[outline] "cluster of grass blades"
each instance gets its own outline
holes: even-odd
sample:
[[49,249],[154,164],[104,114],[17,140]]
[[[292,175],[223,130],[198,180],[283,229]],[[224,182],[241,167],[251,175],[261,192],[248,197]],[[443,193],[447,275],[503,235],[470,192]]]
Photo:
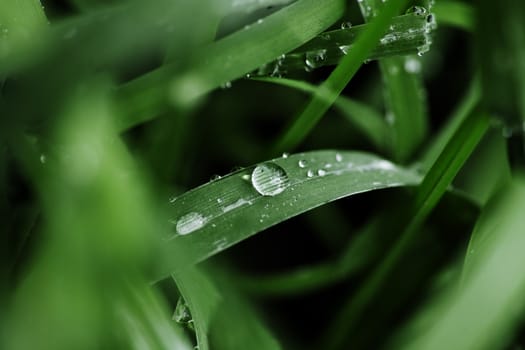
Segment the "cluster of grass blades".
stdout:
[[525,5],[514,1],[404,0],[154,0],[67,0],[63,1],[11,0],[0,2],[0,206],[2,221],[0,292],[0,348],[11,349],[251,349],[507,349],[523,347],[524,235],[521,213],[525,210]]

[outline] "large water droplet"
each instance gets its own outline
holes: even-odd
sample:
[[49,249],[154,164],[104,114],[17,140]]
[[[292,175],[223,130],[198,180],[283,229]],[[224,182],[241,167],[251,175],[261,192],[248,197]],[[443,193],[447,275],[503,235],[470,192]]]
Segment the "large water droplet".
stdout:
[[204,216],[196,212],[191,212],[183,216],[178,219],[176,225],[176,229],[177,233],[181,235],[185,235],[190,233],[201,228],[206,224],[207,220]]
[[256,191],[262,195],[267,196],[274,196],[283,192],[290,184],[288,176],[283,168],[273,163],[264,163],[257,166],[252,172],[251,179],[252,184]]
[[191,320],[192,322],[192,317],[189,309],[186,303],[182,297],[179,297],[173,316],[173,318],[176,322],[185,324],[190,322]]

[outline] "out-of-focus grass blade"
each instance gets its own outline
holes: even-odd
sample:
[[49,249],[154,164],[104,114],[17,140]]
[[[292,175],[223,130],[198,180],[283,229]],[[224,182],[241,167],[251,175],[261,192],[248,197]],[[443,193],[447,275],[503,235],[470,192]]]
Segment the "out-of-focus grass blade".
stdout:
[[456,132],[425,177],[418,189],[413,205],[413,215],[409,220],[407,225],[397,241],[378,266],[354,296],[343,305],[340,312],[332,322],[324,339],[324,343],[328,349],[338,349],[343,345],[348,329],[355,327],[366,307],[377,294],[386,277],[396,266],[403,255],[411,246],[421,226],[442,197],[446,190],[450,186],[453,179],[487,130],[489,122],[488,114],[475,109]]
[[171,275],[180,291],[181,297],[191,313],[192,320],[197,338],[197,345],[200,350],[208,350],[210,346],[208,338],[210,325],[215,312],[221,300],[219,293],[211,281],[200,270],[193,266],[178,271]]
[[469,4],[464,2],[440,0],[434,3],[432,10],[440,24],[456,27],[470,32],[474,30],[474,8]]
[[[399,57],[385,58],[379,61],[379,65],[384,83],[384,92],[387,111],[386,119],[391,126],[391,152],[397,161],[405,162],[420,144],[427,132],[427,109],[425,92],[422,79],[422,64],[420,58],[412,55],[407,57]],[[426,42],[419,47],[417,53],[421,54],[428,50],[431,43],[430,33],[434,28],[434,20],[428,9],[421,7],[414,9],[411,15],[422,19],[424,24],[422,29]],[[381,12],[384,4],[381,0],[365,0],[358,2],[365,21],[371,21],[377,13]]]
[[[155,236],[161,231],[161,217],[147,190],[147,182],[132,165],[132,161],[112,124],[113,118],[109,96],[110,83],[97,81],[84,84],[68,96],[52,134],[54,148],[46,148],[42,153],[32,154],[34,162],[26,167],[27,173],[41,201],[45,218],[46,229],[33,261],[27,266],[27,274],[16,290],[11,309],[6,312],[5,332],[1,338],[1,348],[18,349],[90,349],[117,341],[117,332],[111,332],[115,301],[128,286],[126,280],[131,280],[138,286],[148,285],[141,273],[148,270],[153,252],[157,249]],[[17,143],[22,143],[24,139],[11,139],[13,149],[18,151]],[[28,154],[17,154],[21,161],[29,163]],[[177,252],[173,259],[183,260],[182,252]]]
[[25,1],[2,1],[0,4],[0,58],[7,56],[18,50],[26,49],[29,45],[34,43],[35,39],[41,35],[43,30],[47,25],[47,20],[39,0],[27,0]]
[[[197,339],[197,345],[199,349],[221,349],[225,350],[246,349],[261,350],[280,349],[279,345],[267,330],[254,316],[252,310],[242,301],[242,297],[232,290],[230,282],[216,285],[216,281],[209,278],[207,274],[195,267],[189,267],[172,275],[191,315]],[[219,271],[215,271],[213,276],[219,275],[223,275]]]
[[203,48],[189,57],[188,62],[193,62],[190,68],[181,73],[176,65],[166,65],[123,86],[118,90],[117,95],[122,110],[125,111],[123,119],[119,121],[120,129],[123,130],[155,117],[173,104],[185,104],[201,96],[224,83],[243,76],[247,73],[273,60],[282,54],[291,51],[316,35],[336,21],[342,15],[344,8],[344,0],[329,0],[321,2],[314,0],[300,0],[252,25]]
[[[406,0],[390,0],[385,6],[383,10],[359,37],[349,53],[342,59],[340,63],[330,75],[327,80],[320,85],[317,91],[305,108],[285,131],[279,139],[274,147],[273,152],[277,154],[284,151],[289,151],[293,149],[308,135],[352,78],[369,54],[377,44],[379,40],[386,31],[392,18],[399,13]],[[327,95],[330,99],[326,99]]]
[[168,308],[166,304],[161,302],[161,298],[152,290],[150,285],[129,285],[127,289],[123,292],[124,297],[114,299],[114,306],[116,317],[123,329],[123,333],[127,335],[125,339],[125,344],[121,344],[122,348],[137,349],[164,349],[187,350],[194,349],[184,335],[182,329],[178,327],[171,321],[167,312]]
[[[342,95],[339,95],[333,104],[347,119],[347,120],[363,133],[374,145],[378,150],[384,150],[387,144],[388,130],[387,124],[379,113],[371,107],[365,104]],[[304,81],[293,80],[284,78],[256,78],[256,80],[278,84],[290,87],[310,93],[316,93],[317,87],[310,84]]]
[[172,217],[171,232],[164,245],[165,251],[156,276],[158,278],[165,276],[175,269],[176,265],[170,261],[173,248],[177,247],[188,253],[191,262],[200,261],[229,247],[267,228],[306,211],[340,198],[355,194],[381,188],[416,185],[420,179],[416,174],[370,154],[358,152],[316,151],[274,159],[239,171],[218,180],[210,182],[173,199],[169,209]]
[[421,319],[427,321],[420,325],[416,332],[411,332],[400,341],[402,349],[495,349],[505,347],[520,323],[524,310],[525,275],[522,268],[525,264],[525,256],[523,252],[525,245],[525,236],[523,232],[523,213],[525,209],[525,180],[521,177],[517,177],[501,197],[484,211],[476,228],[469,249],[471,253],[467,258],[465,276],[461,286],[452,285],[448,294],[437,300],[422,312]]

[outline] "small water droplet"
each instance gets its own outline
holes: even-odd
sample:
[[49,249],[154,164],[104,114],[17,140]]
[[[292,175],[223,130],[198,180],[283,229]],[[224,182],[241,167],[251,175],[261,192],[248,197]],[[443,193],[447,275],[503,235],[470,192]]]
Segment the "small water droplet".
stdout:
[[45,154],[41,154],[39,159],[42,164],[45,164],[47,159],[46,160],[46,156]]
[[317,172],[318,175],[321,176],[321,177],[326,175],[326,171],[323,169],[319,169]]
[[221,179],[221,176],[217,174],[215,174],[211,176],[210,181],[213,181],[211,182]]
[[274,163],[264,163],[257,166],[253,171],[251,177],[251,181],[253,186],[257,192],[264,196],[274,196],[281,193],[290,185],[289,178],[284,169]]
[[222,84],[221,84],[220,88],[221,86],[221,89],[228,89],[232,87],[232,85],[231,81],[228,81],[226,82]]
[[246,181],[250,181],[251,180],[251,176],[248,174],[243,174],[241,178]]
[[322,49],[322,50],[311,51],[306,53],[305,58],[305,64],[307,68],[312,69],[316,68],[322,65],[322,62],[326,60],[326,54],[327,50],[326,49]]
[[307,177],[308,177],[310,178],[314,176],[314,174],[313,170],[308,170],[307,173]]
[[217,204],[218,202],[219,204],[223,202],[222,198],[217,198],[216,202],[217,200]]
[[345,55],[347,55],[351,48],[351,45],[340,45],[342,46],[338,46],[339,50]]
[[298,161],[298,166],[301,168],[305,168],[308,162],[306,160],[302,159]]
[[413,6],[408,9],[407,8],[406,14],[413,14],[417,16],[426,16],[427,12],[426,8],[419,6]]
[[341,162],[343,158],[341,154],[340,153],[336,153],[335,158],[337,162]]
[[326,33],[322,33],[321,35],[320,33],[320,37],[323,39],[328,41],[331,40],[331,35]]
[[288,158],[289,157],[289,153],[285,152],[283,153],[282,154],[282,158]]
[[398,36],[396,34],[392,33],[389,33],[380,39],[380,43],[384,45],[386,45],[395,42],[397,39],[398,41]]
[[246,73],[245,76],[245,78],[249,79],[250,77],[251,79],[251,73]]
[[263,19],[258,19],[256,23],[259,24],[263,23]]
[[352,27],[352,23],[349,21],[345,21],[341,23],[340,28],[343,29],[350,29]]
[[179,218],[176,223],[176,230],[178,234],[183,235],[189,234],[203,227],[208,220],[199,213],[195,212],[191,212]]
[[192,317],[189,309],[186,303],[182,297],[179,297],[173,316],[173,318],[176,322],[186,324],[192,321]]

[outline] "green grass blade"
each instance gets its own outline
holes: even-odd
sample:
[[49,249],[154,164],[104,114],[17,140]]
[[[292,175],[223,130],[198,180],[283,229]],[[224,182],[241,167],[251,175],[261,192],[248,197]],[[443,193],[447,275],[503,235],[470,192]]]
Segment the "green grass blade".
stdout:
[[440,24],[459,28],[471,32],[474,30],[474,21],[475,17],[472,5],[463,2],[455,1],[448,1],[444,0],[435,2],[433,10]]
[[192,318],[197,340],[197,345],[200,350],[208,350],[210,347],[208,339],[210,324],[221,298],[219,293],[211,281],[197,268],[192,266],[171,275],[180,291],[181,296],[189,309],[191,313]]
[[[259,68],[256,74],[276,76],[299,70],[310,70],[324,66],[337,64],[349,52],[359,36],[368,28],[367,23],[346,29],[342,29],[324,32],[290,53],[281,57],[276,61]],[[368,55],[367,59],[371,60],[400,55],[414,55],[418,53],[420,48],[428,45],[429,38],[427,31],[428,25],[425,16],[415,16],[411,14],[393,17],[387,32],[379,39],[379,43]]]
[[[340,63],[330,75],[326,81],[320,85],[318,91],[313,97],[301,114],[294,120],[292,124],[279,139],[274,148],[274,153],[278,153],[294,149],[310,132],[330,107],[337,97],[352,78],[369,54],[377,44],[387,29],[392,17],[398,14],[405,2],[404,0],[393,0],[386,3],[383,10],[359,37],[349,53]],[[330,96],[329,101],[322,96]]]
[[[421,63],[420,57],[411,56],[407,57],[393,57],[380,60],[379,64],[384,84],[385,105],[387,110],[387,120],[391,126],[391,151],[395,159],[402,162],[406,161],[420,144],[426,135],[428,118],[425,92],[423,86]],[[432,16],[427,9],[420,8],[410,16],[421,19],[424,23],[422,27],[422,34],[427,40],[418,49],[418,56],[429,50],[431,42],[430,33],[434,28],[435,24]],[[371,21],[377,13],[381,12],[384,2],[377,0],[365,0],[358,2],[365,21]]]
[[154,118],[174,104],[175,105],[192,101],[224,83],[239,78],[281,55],[298,47],[335,22],[343,13],[344,5],[342,0],[330,0],[321,2],[314,0],[301,0],[263,19],[262,23],[256,23],[246,29],[240,30],[200,50],[187,61],[193,63],[191,67],[183,72],[175,65],[166,65],[119,88],[117,96],[123,115],[119,122],[120,129],[124,130],[138,124]]
[[352,299],[345,304],[333,322],[324,340],[324,344],[328,344],[327,349],[336,349],[341,347],[344,342],[347,331],[356,325],[366,306],[376,296],[384,280],[396,265],[407,249],[411,247],[418,231],[432,210],[437,204],[466,160],[487,130],[490,122],[487,114],[476,110],[467,118],[447,145],[433,166],[425,176],[416,194],[413,207],[413,215],[408,224],[395,244]]
[[172,221],[171,233],[165,243],[163,256],[156,277],[163,277],[177,267],[171,260],[173,248],[181,249],[187,253],[190,262],[197,262],[222,251],[254,234],[294,216],[334,200],[354,194],[382,188],[413,185],[418,183],[419,177],[413,172],[406,170],[376,156],[358,152],[316,151],[274,159],[262,164],[264,169],[278,167],[277,178],[270,178],[262,185],[270,185],[270,190],[276,190],[276,186],[283,184],[284,191],[273,196],[263,196],[254,187],[250,176],[256,167],[252,166],[201,186],[173,199],[170,209]]
[[424,328],[404,339],[403,349],[492,349],[505,348],[514,332],[520,324],[525,306],[523,296],[525,289],[525,276],[523,269],[525,258],[523,251],[525,244],[525,235],[523,235],[523,213],[525,209],[525,181],[518,176],[506,190],[503,196],[487,208],[475,229],[469,250],[477,257],[467,260],[468,269],[462,284],[458,290],[457,285],[452,285],[448,293],[434,302],[439,306],[432,313],[432,304],[421,314],[429,321]]
[[[333,105],[345,116],[347,120],[368,138],[378,150],[384,150],[387,144],[386,143],[388,132],[387,124],[379,113],[371,107],[365,104],[342,95],[338,95]],[[266,82],[277,84],[293,88],[310,93],[316,93],[317,87],[306,82],[283,78],[256,78],[256,80]],[[328,100],[329,96],[320,96]]]

